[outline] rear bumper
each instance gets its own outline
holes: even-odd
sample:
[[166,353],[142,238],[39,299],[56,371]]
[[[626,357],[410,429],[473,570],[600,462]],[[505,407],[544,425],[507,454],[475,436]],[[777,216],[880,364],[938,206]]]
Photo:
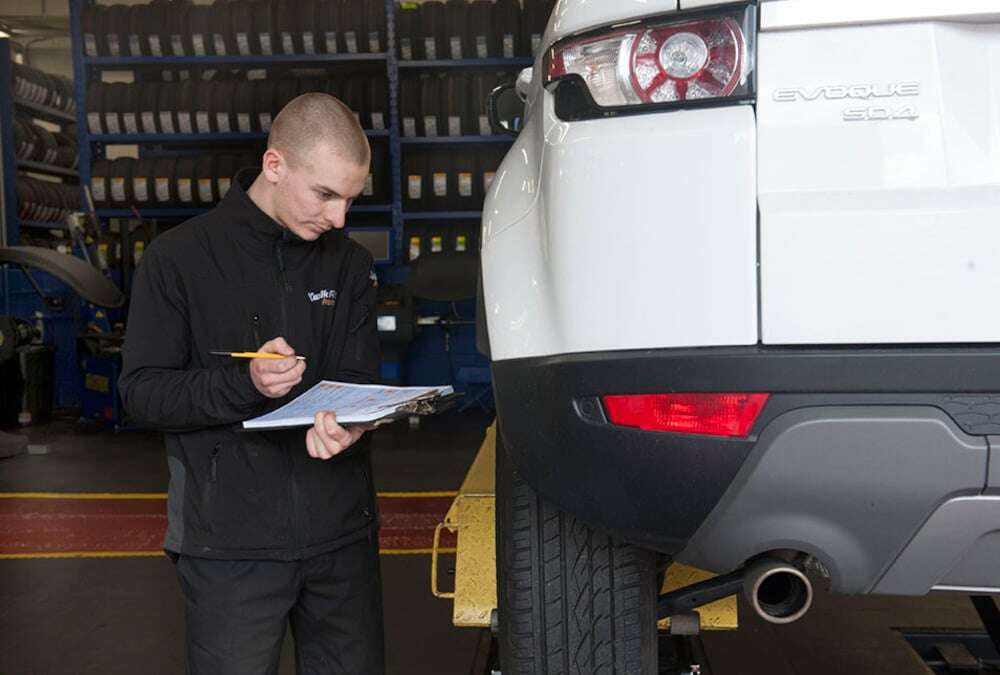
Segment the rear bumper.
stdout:
[[[1000,434],[1000,394],[968,394],[972,392],[1000,392],[1000,348],[784,349],[742,348],[618,352],[493,362],[499,419],[504,444],[520,473],[542,496],[586,521],[632,542],[724,572],[742,563],[758,543],[769,546],[798,544],[825,562],[844,589],[869,590],[911,534],[949,495],[975,493],[985,488],[989,434]],[[600,395],[673,392],[739,391],[771,393],[770,401],[746,440],[649,432],[609,425],[604,415]],[[832,513],[827,529],[833,539],[840,529],[857,530],[867,517],[881,528],[899,528],[900,541],[877,543],[884,533],[864,532],[859,541],[809,541],[809,531],[819,522],[802,519],[792,524],[796,536],[784,537],[764,523],[779,514]],[[726,548],[718,542],[734,537],[729,528],[763,527]],[[748,509],[752,501],[755,521],[725,519],[732,509]],[[881,500],[863,501],[869,493],[901,496],[903,507]],[[858,556],[845,568],[841,546],[859,548]],[[776,469],[769,473],[761,468],[764,456],[774,458]],[[900,471],[899,462],[909,463],[910,470]]]

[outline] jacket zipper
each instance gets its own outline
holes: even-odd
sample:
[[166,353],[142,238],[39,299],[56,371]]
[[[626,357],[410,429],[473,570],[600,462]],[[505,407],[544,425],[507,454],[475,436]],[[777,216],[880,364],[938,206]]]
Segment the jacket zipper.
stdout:
[[[279,292],[281,325],[281,335],[287,339],[287,302],[286,297],[292,290],[286,274],[284,255],[285,239],[276,241],[275,248],[275,255],[279,276],[280,287]],[[288,461],[291,507],[291,512],[289,516],[292,550],[297,552],[299,548],[298,524],[297,520],[298,508],[298,491],[295,476],[295,463],[293,453],[287,453]]]

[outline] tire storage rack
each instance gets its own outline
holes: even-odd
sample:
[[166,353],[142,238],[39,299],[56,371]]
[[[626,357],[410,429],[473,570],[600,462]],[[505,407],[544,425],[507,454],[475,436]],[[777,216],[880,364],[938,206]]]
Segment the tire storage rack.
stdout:
[[[53,248],[67,254],[80,253],[71,238],[66,222],[68,214],[79,210],[81,203],[77,149],[75,99],[71,81],[15,62],[13,44],[5,37],[0,42],[0,156],[3,181],[2,210],[3,226],[0,230],[0,246],[35,245]],[[76,346],[81,306],[74,293],[53,276],[35,271],[28,276],[19,269],[8,265],[0,268],[0,293],[3,299],[0,314],[34,319],[36,324],[42,326],[45,345],[55,345],[54,364],[43,366],[53,387],[54,402],[58,406],[77,405],[79,396],[79,369]]]
[[[494,86],[530,64],[554,0],[458,0],[398,3],[394,0],[216,0],[210,4],[192,4],[187,0],[157,0],[137,5],[70,0],[81,180],[89,186],[101,222],[116,222],[124,250],[125,288],[144,245],[161,230],[210,208],[225,193],[234,170],[259,161],[272,117],[288,100],[305,91],[324,91],[337,96],[356,111],[373,147],[373,172],[364,196],[357,200],[348,217],[347,233],[374,252],[382,284],[404,284],[408,264],[417,257],[445,251],[477,252],[482,198],[513,138],[492,134],[485,113],[485,97]],[[138,145],[138,158],[112,158],[114,145]],[[406,379],[437,381],[433,366]],[[104,73],[130,71],[130,83]]]

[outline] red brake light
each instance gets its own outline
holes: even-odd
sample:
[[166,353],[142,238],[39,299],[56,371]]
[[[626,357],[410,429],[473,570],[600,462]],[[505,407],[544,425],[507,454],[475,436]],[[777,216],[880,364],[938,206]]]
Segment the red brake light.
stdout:
[[595,102],[604,107],[636,105],[718,98],[747,93],[751,64],[749,42],[753,40],[751,8],[740,13],[628,27],[564,42],[555,46],[548,56],[547,83],[571,74],[580,75],[586,83]]
[[732,437],[747,437],[770,395],[761,393],[678,393],[670,394],[615,395],[604,396],[603,400],[610,420],[615,425],[636,427],[644,430]]

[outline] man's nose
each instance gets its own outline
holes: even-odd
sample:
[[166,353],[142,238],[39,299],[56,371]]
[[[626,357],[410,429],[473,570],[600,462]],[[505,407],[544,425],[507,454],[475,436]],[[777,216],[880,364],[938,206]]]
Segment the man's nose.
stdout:
[[346,200],[336,200],[327,204],[324,210],[324,217],[328,224],[335,229],[343,229],[346,219],[347,204]]

